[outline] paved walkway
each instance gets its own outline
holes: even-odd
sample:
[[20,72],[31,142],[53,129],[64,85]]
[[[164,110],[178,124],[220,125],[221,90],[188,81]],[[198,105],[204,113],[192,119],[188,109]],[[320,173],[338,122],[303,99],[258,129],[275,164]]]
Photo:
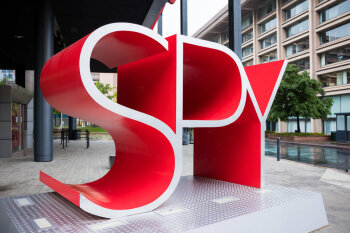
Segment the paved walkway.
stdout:
[[[85,141],[71,141],[68,148],[64,149],[60,149],[59,140],[54,140],[54,161],[49,163],[39,163],[33,162],[33,154],[31,153],[24,157],[22,154],[16,154],[12,158],[0,159],[0,197],[9,196],[15,196],[52,191],[38,181],[39,171],[42,170],[63,182],[70,183],[82,183],[94,180],[104,175],[108,170],[108,156],[114,154],[114,144],[110,141],[91,141],[91,149],[85,149]],[[282,160],[278,163],[273,157],[265,157],[266,183],[299,188],[322,193],[330,226],[316,232],[346,233],[350,232],[350,175],[339,171],[286,160]],[[183,147],[184,155],[183,175],[191,175],[193,162],[192,157],[193,145]]]

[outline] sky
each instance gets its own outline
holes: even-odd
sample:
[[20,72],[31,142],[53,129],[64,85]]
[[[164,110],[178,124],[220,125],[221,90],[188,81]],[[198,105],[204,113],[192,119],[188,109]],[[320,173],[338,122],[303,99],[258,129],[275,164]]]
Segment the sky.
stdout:
[[[193,34],[223,8],[228,4],[228,0],[188,0],[188,36]],[[180,32],[180,0],[176,0],[175,4],[171,4],[167,3],[165,8],[163,12],[163,36],[167,37]],[[157,24],[154,29],[157,31]]]

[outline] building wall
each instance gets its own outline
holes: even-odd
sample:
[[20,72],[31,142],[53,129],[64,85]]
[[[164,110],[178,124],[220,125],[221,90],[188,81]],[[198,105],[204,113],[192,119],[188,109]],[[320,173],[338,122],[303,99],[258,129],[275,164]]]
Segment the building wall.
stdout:
[[117,90],[117,74],[115,73],[100,73],[100,79],[99,81],[104,84],[109,84],[112,89],[109,93],[109,95],[113,95]]
[[[272,0],[268,1],[242,0],[242,62],[246,66],[277,60],[286,59],[291,63],[295,64],[303,71],[307,71],[312,78],[322,82],[327,96],[336,100],[341,97],[343,105],[350,106],[350,100],[348,96],[350,92],[350,0]],[[228,12],[226,7],[192,36],[199,38],[209,40],[228,45],[227,35],[228,27]],[[317,119],[311,119],[305,128],[311,132],[330,132],[324,129],[324,121]],[[294,130],[293,121],[288,122],[279,122],[279,132]],[[334,113],[349,111],[345,108],[337,109],[333,106],[329,121],[334,121]]]
[[113,88],[109,91],[108,95],[114,95],[117,91],[117,73],[92,73],[92,76],[94,81],[98,81],[102,83],[103,84],[108,84]]
[[[25,134],[25,150],[28,149],[33,149],[34,135],[34,98],[32,98],[28,104],[24,107],[25,112],[25,116],[24,120],[25,122],[24,126]],[[34,71],[32,70],[26,70],[25,73],[25,87],[26,89],[32,91],[34,94]]]
[[11,87],[9,86],[1,86],[0,84],[0,149],[0,158],[9,157],[11,156],[12,150],[12,142],[11,125],[12,127],[11,118]]

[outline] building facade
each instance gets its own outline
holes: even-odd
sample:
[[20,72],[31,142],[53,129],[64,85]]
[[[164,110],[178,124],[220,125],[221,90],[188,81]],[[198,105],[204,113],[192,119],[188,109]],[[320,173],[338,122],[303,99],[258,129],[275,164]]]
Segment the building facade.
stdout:
[[27,80],[26,86],[23,88],[15,83],[16,75],[15,70],[0,70],[0,158],[11,157],[12,153],[19,151],[25,152],[33,148],[33,82],[30,82],[34,75],[32,71],[25,71],[25,77]]
[[[327,120],[313,119],[302,119],[301,124],[301,132],[323,132],[327,134],[337,129],[350,131],[350,115],[336,118],[337,113],[350,113],[350,0],[246,0],[242,0],[242,61],[244,66],[248,66],[277,60],[286,59],[292,64],[296,64],[301,71],[307,71],[312,79],[316,79],[322,83],[326,96],[333,98],[334,102],[331,111],[332,113]],[[195,37],[216,42],[228,46],[228,11],[227,6],[216,15],[193,35]],[[296,122],[293,118],[286,122],[280,122],[268,125],[268,129],[284,132],[294,132],[296,128]]]

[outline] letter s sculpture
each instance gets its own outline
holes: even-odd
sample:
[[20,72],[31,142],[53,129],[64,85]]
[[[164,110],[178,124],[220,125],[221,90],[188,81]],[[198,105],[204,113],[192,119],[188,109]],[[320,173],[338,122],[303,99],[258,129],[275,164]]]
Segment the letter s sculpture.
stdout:
[[[184,127],[194,128],[194,175],[206,177],[259,188],[264,184],[263,166],[265,121],[285,69],[287,61],[279,61],[244,68],[236,54],[222,45],[185,36],[175,35],[165,39],[148,28],[127,23],[116,23],[103,26],[50,58],[42,70],[40,83],[42,92],[46,100],[55,108],[71,116],[89,121],[106,129],[115,141],[116,159],[110,171],[100,179],[84,184],[64,184],[44,173],[40,172],[40,180],[65,198],[89,213],[106,218],[114,218],[153,210],[165,202],[175,189],[180,179],[182,167],[182,132]],[[95,86],[91,76],[90,63],[91,57],[111,68],[118,67],[118,104],[103,95]]]

